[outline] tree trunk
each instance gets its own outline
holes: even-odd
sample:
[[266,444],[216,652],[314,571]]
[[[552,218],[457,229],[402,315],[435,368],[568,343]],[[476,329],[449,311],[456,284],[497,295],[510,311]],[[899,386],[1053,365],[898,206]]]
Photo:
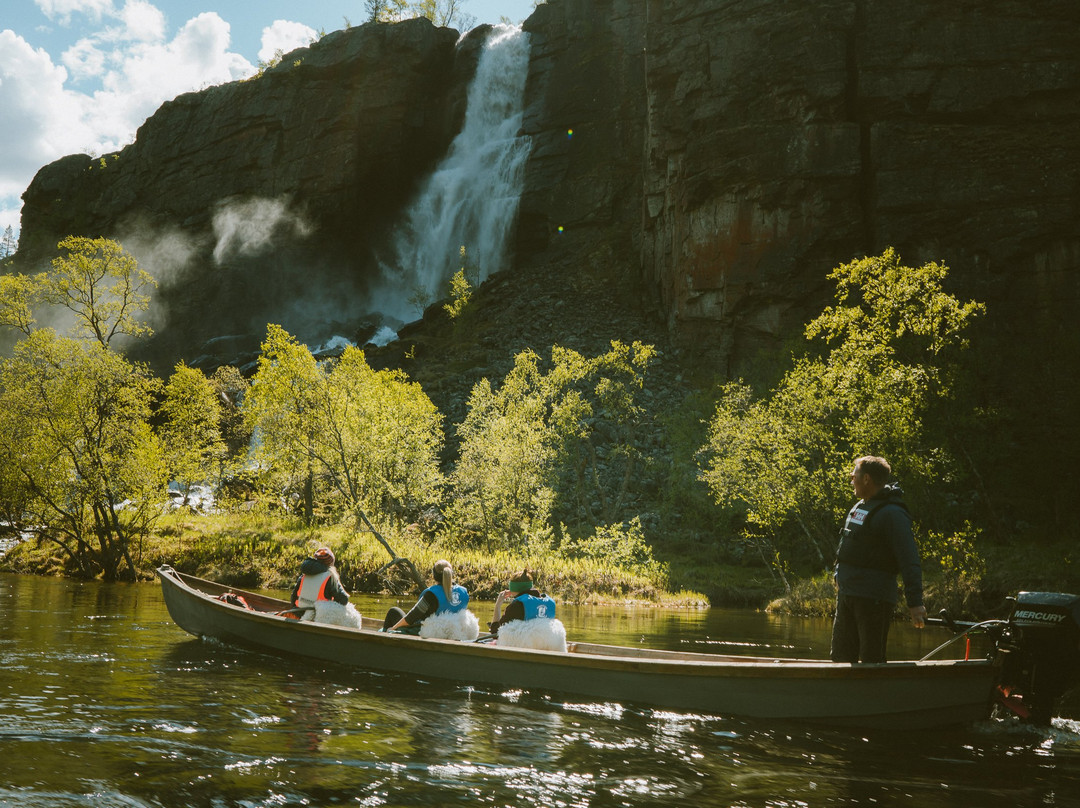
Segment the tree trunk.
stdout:
[[391,546],[382,535],[373,525],[368,518],[362,508],[356,507],[357,518],[365,526],[386,550],[391,557],[391,561],[381,567],[378,571],[380,573],[394,565],[401,565],[407,568],[413,581],[420,591],[424,588],[424,580],[411,560],[398,556]]

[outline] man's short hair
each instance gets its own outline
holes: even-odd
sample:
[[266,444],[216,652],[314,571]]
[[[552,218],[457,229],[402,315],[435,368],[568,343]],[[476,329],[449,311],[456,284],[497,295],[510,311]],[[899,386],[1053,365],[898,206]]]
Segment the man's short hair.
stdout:
[[884,458],[875,456],[866,456],[856,459],[856,465],[860,473],[869,474],[873,482],[879,486],[884,486],[889,480],[892,473],[890,464]]

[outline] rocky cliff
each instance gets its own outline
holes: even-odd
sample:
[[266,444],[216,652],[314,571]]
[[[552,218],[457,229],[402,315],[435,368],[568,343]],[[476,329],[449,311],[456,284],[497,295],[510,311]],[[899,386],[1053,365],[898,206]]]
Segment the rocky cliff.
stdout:
[[[831,298],[827,272],[837,264],[894,246],[908,265],[940,260],[952,267],[954,291],[990,304],[979,340],[986,357],[981,405],[1007,412],[1013,426],[1005,439],[1018,461],[1002,475],[1033,475],[1042,465],[1038,447],[1080,449],[1074,424],[1080,333],[1071,314],[1080,301],[1080,9],[1074,0],[911,1],[829,0],[806,4],[758,0],[549,0],[525,23],[533,44],[523,129],[533,141],[522,197],[513,274],[543,272],[551,306],[582,288],[634,304],[659,318],[687,361],[729,376],[747,372],[763,353],[774,352]],[[481,31],[455,47],[456,34],[419,21],[395,26],[371,25],[330,35],[254,80],[211,89],[167,103],[116,158],[69,157],[43,169],[26,193],[20,254],[36,255],[67,233],[122,235],[135,222],[197,238],[195,268],[167,286],[173,316],[163,331],[177,356],[213,333],[258,333],[282,301],[320,289],[334,290],[321,318],[349,320],[351,307],[360,307],[375,242],[455,132]],[[281,199],[298,218],[281,248],[223,273],[207,258],[222,238],[213,221],[224,200]],[[559,337],[558,316],[538,340]]]
[[154,356],[193,359],[206,339],[223,335],[246,336],[240,343],[256,346],[268,320],[285,321],[301,333],[321,320],[355,321],[349,303],[362,307],[364,289],[373,271],[374,253],[394,218],[461,128],[467,88],[485,32],[481,30],[458,45],[459,33],[417,19],[397,25],[369,25],[331,33],[309,47],[284,55],[280,62],[257,77],[185,95],[163,105],[139,130],[135,142],[120,152],[93,159],[84,155],[68,157],[42,169],[26,192],[19,255],[26,262],[46,257],[65,233],[104,235],[122,240],[161,282]]
[[[894,246],[909,264],[939,259],[952,267],[959,290],[1000,306],[1002,319],[1053,338],[1060,314],[1076,303],[1080,267],[1080,137],[1080,6],[1065,0],[888,3],[875,0],[829,0],[811,4],[666,0],[550,0],[525,25],[533,34],[532,113],[526,122],[536,143],[520,221],[524,243],[589,250],[601,242],[632,256],[647,299],[667,320],[672,331],[734,371],[828,301],[824,275],[837,263]],[[563,238],[538,239],[564,225]]]
[[[529,125],[536,145],[522,207],[522,242],[578,262],[582,270],[614,266],[613,287],[635,288],[644,304],[663,318],[688,364],[730,376],[752,374],[832,298],[828,270],[840,263],[895,247],[908,265],[940,260],[950,267],[953,292],[989,304],[975,342],[980,358],[974,404],[1001,417],[997,459],[986,472],[997,503],[1072,502],[1078,492],[1072,480],[1045,481],[1046,454],[1080,450],[1074,416],[1080,392],[1080,333],[1074,313],[1080,300],[1080,6],[1068,0],[891,3],[880,0],[829,0],[806,4],[756,0],[734,3],[716,0],[552,0],[528,21],[535,53]],[[1063,505],[1051,504],[1050,522],[1066,522]]]

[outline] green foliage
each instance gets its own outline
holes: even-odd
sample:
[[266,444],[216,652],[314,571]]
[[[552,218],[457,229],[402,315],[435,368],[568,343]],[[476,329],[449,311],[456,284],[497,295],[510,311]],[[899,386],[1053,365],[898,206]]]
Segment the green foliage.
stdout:
[[27,335],[31,334],[36,322],[33,311],[40,299],[38,282],[31,276],[15,273],[0,275],[0,326],[13,328]]
[[967,582],[977,582],[987,573],[987,563],[978,549],[980,535],[982,531],[967,522],[962,529],[948,534],[928,530],[919,542],[924,566],[936,567],[941,573],[947,587],[953,589],[964,589]]
[[628,522],[616,525],[597,527],[593,536],[565,542],[560,549],[562,555],[569,558],[581,558],[605,561],[618,567],[644,576],[663,577],[665,567],[654,558],[651,548],[646,542],[640,519],[635,517]]
[[246,422],[239,403],[247,391],[250,385],[237,368],[230,366],[222,366],[217,369],[209,380],[219,403],[219,432],[224,443],[228,457],[235,458],[247,449],[251,442],[252,430]]
[[[746,535],[769,542],[780,560],[830,559],[836,527],[850,497],[847,475],[854,458],[868,453],[887,457],[901,478],[939,482],[951,469],[948,446],[928,444],[923,420],[929,407],[953,396],[951,357],[966,345],[962,332],[984,307],[974,302],[962,303],[942,289],[948,268],[934,262],[918,268],[903,267],[892,249],[882,255],[842,265],[829,276],[837,282],[837,303],[808,324],[805,335],[823,348],[822,355],[798,358],[769,397],[758,400],[748,386],[738,381],[723,388],[702,454],[703,476],[719,505],[742,505],[748,525]],[[919,497],[931,495],[915,484]]]
[[192,485],[211,481],[215,477],[219,477],[225,450],[220,428],[221,415],[218,395],[213,386],[202,372],[179,363],[165,388],[165,397],[161,407],[165,420],[161,435],[165,451],[166,463],[171,479],[177,481],[186,495]]
[[277,66],[282,61],[284,54],[283,49],[276,49],[272,57],[267,60],[259,60],[257,64],[257,71],[251,78],[259,78],[263,76],[265,72]]
[[473,17],[462,11],[462,0],[399,0],[365,0],[365,8],[368,13],[368,20],[374,22],[397,22],[409,19],[422,17],[427,19],[437,26],[456,26],[462,29],[471,27],[475,22]]
[[519,547],[530,534],[549,535],[549,522],[554,496],[552,474],[558,437],[550,418],[548,396],[539,367],[539,357],[530,350],[515,357],[515,365],[497,393],[486,378],[476,384],[470,394],[466,418],[456,429],[461,442],[460,456],[452,477],[454,494],[448,516],[459,532],[474,536],[483,547]]
[[[132,364],[109,349],[114,337],[150,333],[136,318],[150,304],[146,292],[155,282],[116,241],[69,237],[57,246],[66,252],[52,262],[52,269],[34,276],[8,275],[0,277],[0,323],[23,333],[10,358],[0,361],[0,461],[3,467],[0,509],[13,524],[32,524],[46,540],[57,545],[83,575],[103,574],[108,580],[117,578],[125,564],[131,576],[135,568],[130,555],[132,541],[145,537],[165,496],[165,467],[161,446],[150,425],[151,404],[161,385],[144,367]],[[53,330],[36,328],[35,311],[45,303],[61,307],[75,317],[75,333],[90,340],[60,337]]]
[[[443,305],[444,309],[452,320],[458,318],[466,308],[472,298],[474,287],[478,282],[479,269],[468,262],[466,247],[463,244],[460,248],[461,267],[450,280],[450,302]],[[473,275],[473,281],[469,280],[469,275]]]
[[308,350],[279,326],[269,326],[258,369],[244,402],[245,417],[258,434],[257,460],[282,490],[304,489],[309,515],[317,484],[325,497],[332,492],[352,511],[369,511],[404,516],[437,499],[442,480],[436,460],[442,444],[441,416],[423,391],[400,371],[375,371],[368,365],[361,350],[351,347],[335,362],[319,365]]
[[165,470],[160,445],[149,425],[151,401],[159,386],[144,369],[131,363],[97,343],[60,337],[50,330],[42,328],[18,343],[11,358],[0,361],[0,464],[6,467],[5,475],[17,482],[15,490],[4,488],[5,511],[17,511],[28,524],[43,525],[44,535],[71,558],[83,575],[103,574],[106,579],[117,579],[125,563],[131,575],[136,568],[130,556],[131,541],[143,537],[160,511],[165,491]]
[[496,392],[485,378],[472,389],[465,421],[457,428],[461,443],[460,458],[453,475],[454,500],[449,513],[451,522],[464,534],[473,536],[486,547],[512,547],[527,542],[544,544],[555,534],[557,511],[590,531],[597,525],[621,522],[623,503],[641,459],[634,440],[642,413],[637,401],[646,370],[655,353],[651,346],[613,342],[610,352],[589,360],[573,350],[553,347],[549,372],[542,372],[540,357],[530,350],[516,355],[515,365]]
[[473,290],[465,276],[464,270],[460,269],[451,279],[450,286],[451,301],[442,307],[452,319],[456,319],[463,311],[471,299]]
[[727,529],[717,531],[718,515],[707,486],[700,477],[696,460],[698,452],[707,439],[709,418],[715,408],[715,397],[702,390],[689,395],[677,406],[655,414],[663,430],[663,441],[671,455],[671,460],[662,466],[664,477],[660,488],[661,506],[668,524],[679,524],[699,540],[707,538],[715,540],[717,533],[728,533]]
[[155,281],[118,242],[103,238],[92,239],[71,236],[58,243],[58,249],[67,252],[52,261],[52,270],[35,278],[35,297],[44,302],[66,308],[75,316],[77,333],[89,336],[107,348],[115,337],[122,335],[133,337],[149,335],[152,330],[136,318],[149,307],[151,290],[157,286]]

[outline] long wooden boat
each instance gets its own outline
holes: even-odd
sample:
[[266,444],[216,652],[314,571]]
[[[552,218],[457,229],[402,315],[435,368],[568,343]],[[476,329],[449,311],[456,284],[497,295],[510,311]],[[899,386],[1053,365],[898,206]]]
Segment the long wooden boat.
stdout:
[[[276,614],[291,607],[288,602],[193,577],[164,566],[157,570],[168,611],[178,626],[193,635],[254,648],[342,663],[360,668],[511,688],[570,694],[601,700],[631,703],[680,711],[769,719],[789,719],[868,727],[917,729],[968,722],[988,716],[998,668],[988,660],[956,661],[904,661],[870,665],[855,665],[809,660],[726,656],[570,642],[567,653],[499,647],[483,642],[467,643],[379,632],[383,621],[365,617],[362,630],[300,621]],[[231,592],[241,595],[250,608],[222,602],[218,596]]]

